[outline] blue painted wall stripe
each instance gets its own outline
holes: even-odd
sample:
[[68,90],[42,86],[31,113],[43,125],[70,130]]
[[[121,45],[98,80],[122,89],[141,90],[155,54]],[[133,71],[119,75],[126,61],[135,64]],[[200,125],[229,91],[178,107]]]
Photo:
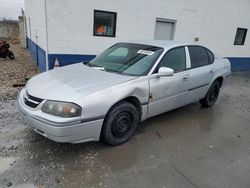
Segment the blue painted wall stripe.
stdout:
[[44,50],[31,40],[32,39],[27,38],[28,44],[28,48],[30,51],[32,56],[36,62],[39,69],[39,70],[43,72],[46,71],[46,54],[45,50]]
[[49,69],[53,69],[56,58],[58,58],[60,66],[64,66],[77,63],[85,61],[89,61],[95,58],[97,56],[93,55],[85,55],[69,54],[51,54],[47,55],[49,56]]
[[231,67],[232,71],[250,71],[250,57],[228,57],[229,60],[231,64]]

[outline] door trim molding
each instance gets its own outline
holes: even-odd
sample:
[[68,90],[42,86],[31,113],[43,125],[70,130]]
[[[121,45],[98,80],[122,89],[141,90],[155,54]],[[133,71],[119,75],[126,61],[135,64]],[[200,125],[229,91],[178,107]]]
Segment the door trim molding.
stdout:
[[205,84],[192,88],[188,90],[191,91],[204,87],[209,85],[209,83]]

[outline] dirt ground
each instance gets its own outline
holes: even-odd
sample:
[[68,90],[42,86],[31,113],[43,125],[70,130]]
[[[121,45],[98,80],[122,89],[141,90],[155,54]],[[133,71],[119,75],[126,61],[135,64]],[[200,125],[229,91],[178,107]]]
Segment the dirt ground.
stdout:
[[22,88],[18,87],[14,88],[13,85],[16,84],[22,84],[26,82],[26,78],[29,78],[38,73],[38,70],[31,56],[27,51],[27,50],[23,48],[18,44],[14,45],[11,45],[11,49],[10,50],[14,53],[16,58],[15,60],[11,60],[8,58],[4,59],[0,58],[0,100],[4,100],[15,99],[17,95],[18,91]]
[[168,188],[197,187],[220,188],[225,187],[250,188],[250,182],[250,79],[250,72],[234,73],[230,84],[223,89],[218,101],[214,107],[209,109],[203,108],[197,102],[184,107],[150,119],[142,123],[133,139],[124,145],[116,147],[110,147],[100,143],[76,144],[59,144],[51,141],[39,135],[26,126],[22,115],[18,109],[16,100],[0,100],[0,187],[21,187],[25,188],[42,187],[85,187],[111,187]]

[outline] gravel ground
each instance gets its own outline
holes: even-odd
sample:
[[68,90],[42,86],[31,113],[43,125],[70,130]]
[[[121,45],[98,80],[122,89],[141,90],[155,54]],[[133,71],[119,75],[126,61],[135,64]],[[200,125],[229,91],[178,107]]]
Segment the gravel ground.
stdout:
[[38,73],[38,70],[31,56],[26,49],[23,48],[18,44],[14,45],[11,45],[11,49],[10,50],[14,53],[16,58],[15,60],[11,60],[7,58],[5,59],[0,58],[0,101],[4,101],[12,99],[15,99],[17,95],[21,88],[19,87],[15,88],[14,89],[13,84],[23,84],[26,82],[26,78],[29,78]]

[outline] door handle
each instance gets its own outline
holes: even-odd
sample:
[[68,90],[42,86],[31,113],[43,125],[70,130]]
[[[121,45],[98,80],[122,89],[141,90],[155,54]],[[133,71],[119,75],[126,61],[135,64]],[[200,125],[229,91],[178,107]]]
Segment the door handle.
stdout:
[[185,75],[184,77],[183,75],[183,80],[185,81],[189,79],[189,75]]

